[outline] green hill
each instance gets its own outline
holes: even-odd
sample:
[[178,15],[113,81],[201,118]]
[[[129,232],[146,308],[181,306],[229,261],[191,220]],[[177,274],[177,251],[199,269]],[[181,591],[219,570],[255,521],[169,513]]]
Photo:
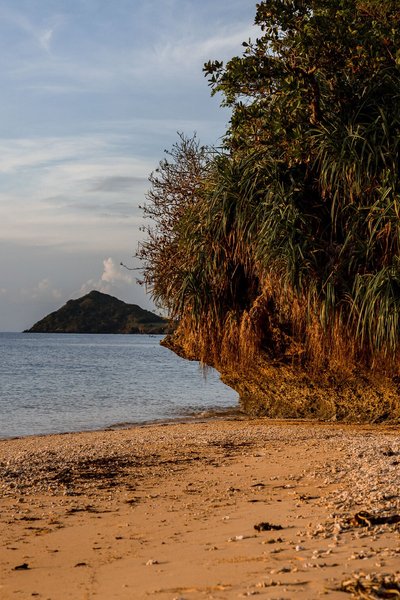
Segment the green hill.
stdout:
[[33,325],[27,332],[40,333],[103,333],[126,334],[165,334],[169,328],[167,320],[134,304],[128,304],[112,296],[96,291],[92,291],[86,295],[76,300],[70,300],[58,310],[51,313]]

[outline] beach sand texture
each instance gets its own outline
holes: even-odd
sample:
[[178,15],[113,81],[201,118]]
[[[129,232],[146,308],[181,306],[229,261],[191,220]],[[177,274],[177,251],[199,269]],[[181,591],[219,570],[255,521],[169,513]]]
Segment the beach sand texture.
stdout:
[[397,428],[385,426],[356,426],[237,418],[230,420],[154,425],[122,430],[46,436],[0,441],[1,514],[0,519],[0,599],[5,600],[36,598],[46,600],[127,600],[147,598],[176,600],[225,599],[253,596],[272,599],[350,598],[351,590],[396,589],[400,568],[400,496],[400,436]]

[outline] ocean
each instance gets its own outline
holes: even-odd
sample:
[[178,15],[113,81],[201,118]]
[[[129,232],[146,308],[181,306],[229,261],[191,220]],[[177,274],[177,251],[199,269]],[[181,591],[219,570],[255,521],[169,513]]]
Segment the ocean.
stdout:
[[0,438],[91,430],[191,417],[210,412],[234,410],[238,404],[238,395],[220,381],[218,373],[212,369],[202,370],[198,363],[182,359],[169,350],[160,346],[161,336],[148,335],[0,333]]

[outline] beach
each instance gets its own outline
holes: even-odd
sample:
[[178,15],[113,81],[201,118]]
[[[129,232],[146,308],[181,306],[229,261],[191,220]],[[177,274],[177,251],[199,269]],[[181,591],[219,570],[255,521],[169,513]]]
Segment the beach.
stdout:
[[357,426],[301,421],[238,418],[158,424],[124,429],[0,440],[0,596],[2,600],[35,598],[50,600],[121,600],[149,598],[174,600],[223,599],[257,596],[274,600],[319,598],[390,597],[369,594],[399,589],[400,555],[400,434],[397,426]]

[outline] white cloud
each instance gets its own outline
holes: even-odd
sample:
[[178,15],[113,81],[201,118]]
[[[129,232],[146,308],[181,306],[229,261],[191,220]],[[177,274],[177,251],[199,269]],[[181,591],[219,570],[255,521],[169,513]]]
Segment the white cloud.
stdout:
[[109,135],[105,134],[64,138],[53,137],[0,140],[0,153],[4,159],[0,168],[2,175],[0,182],[0,238],[4,240],[28,241],[36,246],[57,244],[65,247],[100,248],[105,253],[131,250],[139,235],[139,228],[143,223],[138,207],[143,201],[148,184],[147,177],[154,167],[154,163],[133,154],[124,135]]
[[[0,238],[4,257],[13,256],[15,268],[10,268],[8,259],[3,258],[1,286],[8,289],[7,296],[0,290],[2,306],[7,305],[16,322],[31,315],[54,307],[60,289],[64,300],[86,280],[86,291],[96,287],[132,301],[148,302],[142,288],[134,284],[136,274],[117,268],[120,261],[128,262],[143,235],[138,228],[144,223],[137,205],[143,204],[148,175],[163,157],[163,150],[176,142],[176,131],[198,132],[202,143],[217,143],[229,118],[229,110],[219,111],[217,98],[211,100],[201,69],[203,61],[215,58],[223,60],[241,53],[241,42],[259,31],[246,26],[253,18],[254,6],[251,0],[206,0],[200,3],[183,0],[134,0],[109,3],[97,0],[73,0],[66,2],[19,0],[0,0],[2,108],[2,136],[0,140]],[[3,327],[10,328],[2,308]],[[103,257],[113,257],[112,261],[102,265]],[[48,300],[32,302],[32,294],[39,298]],[[24,298],[20,292],[21,285],[26,288]]]
[[136,77],[147,78],[150,72],[153,79],[155,71],[159,77],[167,79],[173,76],[175,80],[190,77],[200,80],[202,76],[201,70],[204,62],[215,59],[226,60],[236,55],[240,55],[243,50],[241,43],[250,39],[254,39],[259,33],[259,29],[254,26],[247,26],[243,27],[229,28],[221,27],[208,36],[204,36],[204,31],[192,32],[190,36],[185,34],[178,38],[169,35],[159,40],[151,49],[146,48],[146,55],[137,55],[133,64],[120,65],[122,77],[127,77],[126,71],[130,72]]
[[[59,94],[64,93],[102,92],[110,93],[110,88],[118,89],[121,85],[124,92],[129,89],[136,95],[138,87],[154,90],[155,79],[174,83],[166,85],[172,90],[180,81],[194,78],[201,81],[202,77],[201,69],[203,62],[212,59],[227,59],[242,52],[241,43],[258,34],[260,30],[254,26],[238,24],[213,24],[208,27],[209,34],[205,36],[204,23],[193,18],[185,24],[174,16],[169,25],[162,27],[154,38],[151,33],[145,42],[133,42],[122,51],[118,43],[104,44],[104,40],[94,35],[85,42],[85,54],[77,54],[65,43],[50,54],[51,48],[57,28],[66,22],[65,17],[54,15],[50,22],[38,25],[21,14],[14,13],[7,18],[22,31],[26,32],[44,52],[39,55],[17,56],[13,59],[11,67],[4,63],[4,69],[15,78],[20,80],[23,89]],[[133,35],[132,40],[139,39],[138,35]]]
[[163,65],[170,64],[189,66],[195,62],[229,57],[233,54],[240,54],[242,50],[241,43],[254,36],[255,28],[247,26],[243,28],[237,28],[235,31],[222,29],[211,36],[204,38],[184,38],[176,43],[169,43],[157,46],[155,54],[158,59]]
[[[51,43],[54,35],[55,29],[63,23],[65,19],[61,14],[51,16],[52,26],[40,25],[36,24],[33,19],[29,19],[25,13],[20,12],[2,6],[0,10],[0,18],[16,28],[18,30],[28,35],[28,38],[33,39],[37,45],[47,52],[50,52]],[[48,18],[45,19],[47,22]]]
[[93,185],[90,191],[95,192],[103,192],[108,193],[123,192],[135,189],[139,185],[148,184],[148,179],[143,177],[138,177],[112,175],[108,176],[102,177],[97,180],[93,181]]
[[75,137],[63,137],[59,138],[55,137],[7,139],[3,138],[0,141],[0,153],[2,157],[0,168],[0,172],[5,173],[14,173],[19,170],[55,164],[61,161],[74,161],[78,162],[82,157],[86,157],[95,154],[97,155],[109,146],[110,142],[99,136],[77,136]]
[[101,281],[113,284],[117,282],[132,283],[133,280],[131,274],[128,273],[122,270],[121,266],[116,266],[112,258],[110,257],[103,261],[104,268],[103,273],[101,277]]
[[22,297],[27,297],[36,300],[45,300],[49,299],[60,300],[62,296],[61,291],[53,286],[53,285],[48,278],[45,278],[40,281],[33,287],[28,289],[23,288],[20,291]]
[[104,293],[111,294],[119,293],[126,291],[127,285],[130,289],[135,281],[134,276],[120,265],[117,265],[111,257],[109,257],[103,261],[103,272],[98,280],[92,279],[85,282],[81,287],[79,292],[80,296],[86,294],[93,290],[96,290]]
[[48,52],[50,49],[50,47],[54,32],[54,29],[48,29],[38,34],[38,40],[43,49],[44,49]]

